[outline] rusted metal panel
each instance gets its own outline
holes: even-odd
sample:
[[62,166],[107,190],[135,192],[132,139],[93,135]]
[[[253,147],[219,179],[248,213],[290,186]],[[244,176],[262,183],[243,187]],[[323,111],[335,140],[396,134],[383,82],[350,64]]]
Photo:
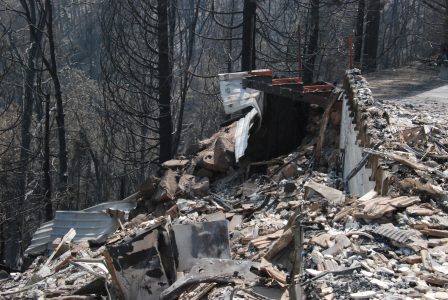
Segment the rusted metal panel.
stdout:
[[154,300],[159,299],[159,295],[174,282],[176,278],[175,267],[175,262],[172,255],[171,243],[166,230],[163,226],[159,225],[154,226],[139,232],[133,236],[129,236],[114,244],[108,245],[106,254],[109,270],[114,280],[114,284],[124,299],[134,300],[145,299]]
[[198,259],[205,258],[231,259],[229,240],[228,225],[228,220],[218,220],[220,221],[207,222],[195,224],[177,224],[172,226],[175,242],[177,246],[179,266],[178,267],[178,271],[187,271],[196,263]]

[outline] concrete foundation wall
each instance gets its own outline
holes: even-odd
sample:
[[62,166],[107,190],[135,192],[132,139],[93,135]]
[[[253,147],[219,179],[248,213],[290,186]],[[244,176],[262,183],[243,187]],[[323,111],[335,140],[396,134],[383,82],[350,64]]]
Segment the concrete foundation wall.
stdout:
[[[361,160],[363,156],[362,149],[359,145],[358,136],[358,132],[355,128],[355,125],[351,116],[349,101],[348,97],[346,95],[343,100],[342,109],[340,141],[339,145],[344,157],[343,179],[347,178],[347,176],[356,166]],[[363,195],[375,187],[375,182],[370,180],[372,174],[372,170],[364,166],[348,183],[348,192],[353,195],[361,196]]]
[[[340,143],[340,149],[344,156],[343,164],[343,175],[345,180],[347,176],[357,165],[363,159],[363,148],[373,148],[384,139],[385,126],[388,122],[385,118],[380,105],[376,105],[367,82],[362,76],[358,69],[352,69],[347,71],[344,83],[345,95],[343,102],[341,120]],[[365,165],[348,183],[348,192],[353,195],[361,196],[373,189],[379,194],[384,195],[388,193],[388,174],[383,165],[381,160],[376,157],[370,157]]]

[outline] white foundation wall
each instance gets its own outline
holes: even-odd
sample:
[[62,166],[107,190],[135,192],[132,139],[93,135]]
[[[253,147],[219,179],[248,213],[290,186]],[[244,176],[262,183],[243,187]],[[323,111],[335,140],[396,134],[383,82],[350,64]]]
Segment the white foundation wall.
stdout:
[[[361,161],[363,153],[361,148],[358,143],[358,131],[355,130],[355,125],[352,118],[350,116],[350,107],[347,96],[344,96],[343,100],[342,109],[340,139],[340,148],[344,156],[343,174],[344,180],[351,171]],[[348,182],[349,193],[353,195],[361,196],[363,195],[375,187],[375,182],[370,180],[372,173],[371,169],[364,167]]]

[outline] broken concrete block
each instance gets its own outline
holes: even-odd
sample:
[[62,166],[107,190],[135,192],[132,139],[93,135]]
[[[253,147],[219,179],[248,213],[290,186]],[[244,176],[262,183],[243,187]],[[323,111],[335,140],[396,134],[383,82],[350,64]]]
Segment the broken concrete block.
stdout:
[[178,169],[182,169],[186,167],[189,163],[191,161],[184,159],[186,160],[169,160],[162,163],[162,167],[163,167],[175,170]]
[[176,177],[177,173],[171,170],[167,170],[161,180],[158,187],[156,196],[155,197],[155,201],[158,202],[166,202],[174,200],[178,186]]
[[207,195],[209,190],[209,182],[208,178],[202,178],[200,179],[193,175],[185,174],[180,177],[179,184],[178,183],[179,193],[184,196],[196,197],[194,196],[202,197]]
[[233,164],[234,164],[234,148],[235,146],[232,141],[234,139],[229,139],[225,137],[219,137],[216,141],[214,149],[215,159],[215,163],[219,165],[221,167],[226,169]]
[[206,177],[204,177],[195,182],[195,183],[192,187],[192,191],[195,196],[202,197],[208,195],[210,184],[209,179]]
[[193,175],[185,174],[180,177],[178,185],[179,194],[184,195],[189,195],[191,191],[191,187],[195,180],[195,176]]
[[198,163],[198,165],[208,170],[218,172],[223,172],[226,170],[225,166],[220,166],[217,164],[215,164],[215,155],[213,151],[211,150],[206,150],[204,151],[203,151],[199,154],[201,158]]
[[234,146],[234,125],[230,125],[220,132],[211,143],[208,143],[206,149],[199,153],[199,158],[198,165],[209,170],[217,172],[225,172],[229,167],[235,163]]

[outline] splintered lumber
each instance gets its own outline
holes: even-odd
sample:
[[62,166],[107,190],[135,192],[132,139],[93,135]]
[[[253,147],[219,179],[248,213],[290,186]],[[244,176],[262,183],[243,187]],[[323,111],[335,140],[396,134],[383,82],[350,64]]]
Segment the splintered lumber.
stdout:
[[416,196],[411,197],[405,196],[393,198],[389,197],[380,197],[367,201],[361,203],[355,208],[351,214],[356,218],[373,219],[377,219],[382,217],[387,214],[395,211],[399,208],[405,208],[420,202],[420,198]]
[[57,247],[56,248],[45,263],[43,267],[47,267],[53,258],[62,246],[66,243],[70,243],[72,239],[76,236],[76,230],[72,228],[64,235],[64,236]]
[[273,244],[264,257],[267,261],[271,259],[283,249],[290,244],[290,243],[293,239],[293,232],[291,228],[288,228],[277,241],[273,243]]
[[330,204],[335,205],[337,205],[342,204],[345,198],[344,194],[339,190],[330,187],[323,184],[317,183],[311,180],[304,185],[306,189],[305,196],[308,197],[310,189],[314,191],[322,196],[328,200]]
[[259,237],[250,241],[250,245],[251,244],[258,249],[262,249],[268,246],[272,243],[272,240],[279,238],[283,235],[283,229],[280,230],[270,234]]
[[316,164],[316,166],[319,166],[321,157],[321,151],[323,146],[327,124],[330,116],[331,110],[336,101],[343,95],[342,91],[338,89],[330,95],[330,100],[326,108],[322,117],[322,120],[319,133],[318,141],[316,145],[314,156]]
[[428,229],[423,229],[419,231],[429,236],[431,236],[443,238],[448,238],[448,230],[429,229]]
[[364,148],[364,152],[379,156],[387,159],[394,160],[404,165],[414,169],[416,170],[425,171],[429,173],[433,173],[443,178],[447,178],[448,174],[446,174],[434,168],[425,165],[425,164],[415,161],[409,159],[401,155],[389,150],[387,153],[385,152]]

